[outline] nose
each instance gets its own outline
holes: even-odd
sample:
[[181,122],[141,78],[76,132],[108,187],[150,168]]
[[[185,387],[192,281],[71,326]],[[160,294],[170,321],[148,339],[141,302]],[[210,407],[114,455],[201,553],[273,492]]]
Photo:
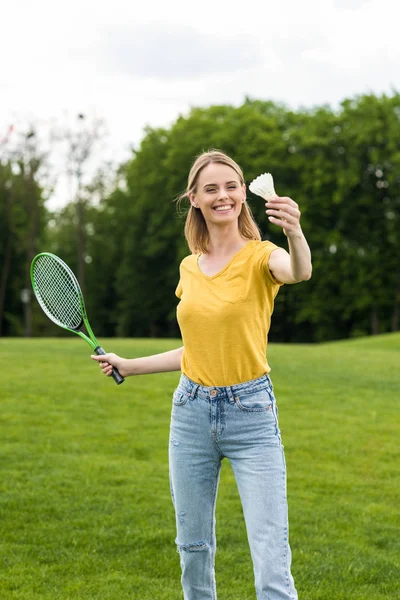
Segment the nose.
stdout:
[[225,189],[226,188],[221,188],[219,191],[218,195],[218,199],[227,199],[228,197],[228,195]]

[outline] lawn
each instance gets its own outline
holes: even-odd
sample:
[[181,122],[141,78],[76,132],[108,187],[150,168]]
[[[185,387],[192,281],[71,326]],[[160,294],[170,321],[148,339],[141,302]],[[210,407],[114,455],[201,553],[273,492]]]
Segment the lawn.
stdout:
[[[167,457],[171,396],[180,376],[177,372],[128,379],[121,387],[101,375],[97,366],[89,358],[90,350],[81,340],[72,338],[0,340],[1,373],[0,382],[0,600],[181,600],[179,558],[174,546],[175,522],[169,491]],[[270,345],[269,354],[286,456],[293,572],[300,600],[393,600],[400,597],[400,497],[399,468],[400,334],[317,345]],[[217,583],[219,600],[255,600],[252,569],[238,493],[229,463],[224,462],[217,507]],[[126,356],[141,356],[179,347],[178,340],[118,340],[101,340],[105,347]]]

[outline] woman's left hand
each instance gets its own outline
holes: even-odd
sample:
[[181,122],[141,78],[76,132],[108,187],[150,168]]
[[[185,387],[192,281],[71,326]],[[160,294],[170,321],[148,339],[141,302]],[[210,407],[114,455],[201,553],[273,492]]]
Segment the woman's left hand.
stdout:
[[268,218],[270,222],[282,228],[284,233],[287,237],[291,237],[291,235],[298,235],[302,233],[300,222],[301,213],[299,209],[298,204],[288,197],[281,197],[277,196],[264,204],[267,208],[266,213],[268,214]]

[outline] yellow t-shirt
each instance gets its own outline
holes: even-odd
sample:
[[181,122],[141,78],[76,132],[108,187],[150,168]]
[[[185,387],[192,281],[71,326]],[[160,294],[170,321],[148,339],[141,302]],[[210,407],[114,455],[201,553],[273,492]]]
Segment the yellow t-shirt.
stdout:
[[237,252],[223,269],[211,277],[203,274],[198,265],[199,254],[187,256],[180,264],[180,280],[175,292],[180,301],[177,307],[177,319],[181,332],[184,348],[181,365],[182,372],[191,380],[204,386],[230,386],[257,378],[270,371],[266,356],[267,340],[275,298],[281,284],[273,276],[268,267],[268,262],[271,252],[278,247],[271,242],[251,240]]

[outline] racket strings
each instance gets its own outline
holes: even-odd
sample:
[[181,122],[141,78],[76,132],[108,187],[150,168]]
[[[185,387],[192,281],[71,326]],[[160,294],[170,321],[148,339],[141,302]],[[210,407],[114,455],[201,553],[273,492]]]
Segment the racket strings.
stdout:
[[37,298],[44,312],[52,319],[63,325],[73,329],[79,327],[82,321],[80,297],[80,290],[73,274],[56,260],[49,256],[40,256],[34,266],[34,277],[36,285]]

